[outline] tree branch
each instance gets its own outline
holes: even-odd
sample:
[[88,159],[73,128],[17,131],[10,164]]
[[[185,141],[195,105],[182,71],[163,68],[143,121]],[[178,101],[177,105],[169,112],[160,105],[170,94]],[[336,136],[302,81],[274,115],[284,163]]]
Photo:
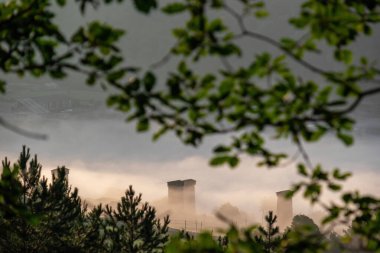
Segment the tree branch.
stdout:
[[228,5],[224,4],[224,9],[232,16],[236,19],[240,28],[242,34],[238,34],[234,37],[237,39],[243,38],[248,36],[249,37],[265,42],[277,48],[282,51],[293,59],[300,64],[313,72],[323,75],[324,75],[328,72],[316,66],[315,66],[308,62],[303,60],[285,48],[277,41],[273,39],[268,36],[255,32],[249,30],[246,26],[242,17],[230,7]]
[[153,70],[158,68],[167,63],[170,59],[172,55],[172,49],[176,47],[177,43],[175,44],[170,49],[161,59],[156,62],[153,63],[148,67]]
[[1,116],[0,118],[0,125],[9,130],[13,132],[29,138],[41,140],[45,140],[48,138],[47,135],[33,132],[20,128],[8,122],[4,119]]
[[10,16],[11,17],[7,19],[0,22],[0,30],[4,28],[2,27],[7,27],[9,24],[10,23],[14,21],[14,20],[19,18],[28,12],[32,10],[33,10],[34,6],[38,1],[39,0],[35,0],[28,6],[24,9],[23,9],[16,13]]
[[300,150],[297,150],[288,161],[286,161],[282,164],[280,164],[276,167],[283,168],[287,167],[295,162],[298,158],[301,153]]
[[293,136],[297,146],[306,164],[309,168],[309,169],[313,169],[313,166],[309,156],[306,151],[299,137],[297,132],[292,134],[294,135]]
[[372,89],[363,92],[359,94],[355,101],[348,107],[347,108],[340,111],[337,111],[331,113],[342,115],[342,114],[346,114],[354,110],[360,103],[363,98],[367,96],[373,95],[379,93],[380,93],[380,87]]

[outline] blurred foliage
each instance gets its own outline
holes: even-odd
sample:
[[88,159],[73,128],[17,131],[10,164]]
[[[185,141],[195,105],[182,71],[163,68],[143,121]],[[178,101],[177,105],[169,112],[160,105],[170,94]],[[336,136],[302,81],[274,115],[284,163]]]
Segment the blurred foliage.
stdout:
[[[263,0],[195,0],[171,1],[161,6],[158,0],[132,0],[137,11],[145,15],[158,10],[166,15],[184,15],[187,19],[183,26],[175,27],[172,32],[176,42],[164,59],[145,70],[136,66],[126,66],[118,44],[125,31],[97,20],[80,27],[70,36],[64,35],[56,22],[54,10],[57,5],[64,8],[68,0],[9,0],[0,2],[0,71],[5,74],[31,75],[37,77],[48,75],[54,79],[61,79],[73,72],[85,74],[88,84],[114,88],[118,93],[108,98],[108,105],[125,113],[127,120],[136,123],[136,130],[140,132],[150,131],[152,125],[160,127],[153,135],[154,140],[167,133],[174,133],[184,144],[198,147],[207,136],[228,134],[231,138],[230,143],[222,143],[214,148],[214,156],[209,163],[214,166],[225,165],[236,168],[242,155],[256,157],[260,166],[276,167],[289,155],[267,148],[267,132],[274,133],[274,139],[288,139],[297,146],[305,162],[298,164],[298,172],[305,179],[294,184],[290,196],[300,192],[312,203],[323,207],[327,214],[324,225],[352,224],[347,240],[359,240],[359,250],[380,251],[380,199],[354,191],[342,191],[341,183],[351,175],[338,169],[326,170],[321,165],[313,166],[303,146],[303,142],[316,142],[331,132],[347,147],[355,142],[351,132],[355,122],[351,114],[366,97],[380,93],[379,69],[375,61],[352,49],[358,38],[370,36],[380,20],[380,0],[301,0],[298,14],[290,18],[288,24],[303,36],[278,38],[255,31],[253,24],[272,15]],[[5,159],[0,184],[0,197],[1,217],[26,217],[30,211],[40,205],[33,202],[21,206],[17,196],[29,194],[32,200],[38,190],[25,188],[18,176],[25,167],[16,164],[13,168]],[[325,244],[312,234],[291,230],[285,237],[278,252],[323,252]],[[217,243],[211,235],[203,234],[196,239],[185,242],[175,238],[168,248],[168,252],[223,252],[223,247]],[[253,227],[242,232],[232,226],[227,233],[227,252],[261,252],[262,248],[254,240]],[[122,0],[75,0],[80,12],[85,15],[87,9],[109,4],[127,2]],[[272,46],[274,50],[259,52],[255,55],[247,55],[247,49],[240,46],[241,40],[262,42]],[[159,82],[156,69],[174,57],[178,64]],[[220,60],[220,65],[215,64],[215,71],[202,73],[195,67],[207,59]],[[340,193],[340,201],[325,204],[320,196],[325,190]],[[57,194],[76,207],[79,203],[76,194],[61,184],[64,196]],[[100,207],[91,213],[90,224],[101,226],[99,220],[104,209]],[[335,68],[330,70],[313,60],[321,56]],[[43,192],[54,191],[44,183],[37,180]],[[0,80],[0,91],[5,92],[6,82]],[[35,174],[31,178],[40,176],[35,162]],[[248,63],[237,63],[243,56]],[[301,69],[292,67],[295,62]],[[48,221],[38,218],[41,224]],[[33,215],[28,220],[33,224]],[[1,117],[0,124],[5,125]]]
[[6,159],[3,161],[2,186],[1,192],[4,196],[0,211],[0,252],[8,253],[27,252],[33,253],[54,252],[150,252],[163,252],[163,248],[168,240],[168,228],[169,220],[167,216],[162,222],[157,218],[155,209],[147,203],[141,203],[142,199],[141,194],[136,196],[134,191],[130,185],[114,212],[108,205],[105,209],[100,205],[89,211],[79,196],[77,188],[73,189],[69,185],[65,167],[58,167],[58,173],[49,184],[45,177],[41,177],[41,170],[42,166],[38,163],[37,156],[31,159],[29,150],[24,147],[11,173],[12,182],[8,182],[10,162]]
[[234,253],[238,252],[251,253],[266,253],[270,252],[283,253],[301,253],[299,252],[312,253],[365,252],[379,252],[379,248],[370,246],[366,238],[357,235],[351,230],[344,235],[340,235],[331,230],[326,230],[322,232],[312,219],[304,215],[296,215],[293,220],[292,225],[283,232],[279,233],[276,223],[276,216],[270,211],[265,218],[265,228],[261,226],[253,226],[246,228],[240,229],[231,223],[228,230],[224,232],[226,237],[216,236],[208,232],[203,232],[199,234],[194,238],[189,239],[179,234],[171,238],[166,248],[166,252],[213,252]]
[[320,233],[319,227],[316,225],[312,219],[305,215],[299,214],[300,215],[295,215],[293,218],[291,226],[292,229],[296,229],[301,227],[305,227],[313,232],[317,234]]
[[[109,105],[125,113],[129,121],[136,121],[136,130],[142,132],[149,131],[152,124],[161,128],[152,136],[154,140],[169,132],[173,132],[186,145],[199,146],[206,137],[221,134],[228,134],[231,138],[231,142],[216,146],[210,164],[216,166],[226,164],[232,167],[238,166],[241,155],[247,155],[259,158],[258,164],[273,167],[279,165],[288,155],[270,150],[266,144],[268,130],[274,131],[274,139],[289,139],[301,149],[302,142],[316,142],[328,133],[332,133],[346,145],[352,145],[354,140],[351,131],[355,122],[350,114],[365,97],[380,93],[379,70],[373,61],[351,50],[351,45],[361,36],[370,36],[373,29],[380,19],[377,1],[303,1],[299,14],[289,20],[289,26],[300,34],[305,34],[299,38],[285,37],[277,40],[266,34],[258,33],[250,26],[271,14],[263,1],[186,0],[188,1],[174,1],[164,5],[160,10],[167,15],[181,15],[186,14],[187,20],[183,26],[174,28],[172,32],[176,42],[162,61],[152,65],[145,73],[141,70],[127,78],[119,77],[110,81],[110,85],[119,89],[119,94],[110,97],[108,101]],[[257,40],[272,46],[274,50],[259,52],[255,55],[250,55],[247,49],[239,45],[241,40]],[[154,71],[171,58],[178,62],[176,69],[171,69],[163,81],[158,82]],[[215,70],[197,71],[197,65],[204,64],[206,59],[220,60],[221,64],[215,66]],[[318,58],[318,54],[322,54],[325,59],[339,67],[332,70],[317,65],[314,61]],[[159,2],[147,1],[144,10],[155,10]],[[246,64],[238,61],[243,58],[250,61]],[[290,67],[293,62],[297,62],[299,68]],[[231,24],[230,17],[237,25]]]
[[[143,132],[150,130],[151,125],[159,126],[159,130],[153,135],[154,141],[167,132],[173,132],[186,145],[199,146],[206,137],[219,134],[230,134],[231,142],[216,146],[210,164],[216,166],[226,164],[232,167],[237,166],[243,154],[260,158],[259,165],[276,166],[288,156],[284,153],[275,152],[267,147],[264,133],[269,129],[274,131],[276,139],[289,139],[298,146],[305,142],[316,142],[328,133],[334,133],[346,146],[354,142],[351,132],[354,122],[350,114],[365,97],[380,93],[379,70],[375,62],[352,50],[351,46],[360,37],[371,35],[380,18],[378,0],[362,1],[341,0],[327,1],[306,0],[302,2],[298,15],[289,19],[289,27],[304,35],[299,38],[287,37],[275,39],[268,34],[262,34],[252,29],[252,24],[270,16],[270,10],[266,8],[265,1],[253,0],[239,0],[232,2],[221,0],[196,0],[172,1],[161,6],[158,0],[133,0],[133,6],[145,16],[154,11],[159,11],[168,16],[186,14],[187,20],[184,25],[173,29],[173,35],[176,41],[165,59],[153,65],[146,71],[139,67],[126,65],[118,44],[125,31],[96,19],[78,28],[70,35],[63,34],[55,20],[57,6],[64,8],[68,1],[61,0],[11,0],[0,3],[0,70],[5,74],[14,73],[20,76],[27,74],[37,77],[48,75],[54,79],[61,79],[73,72],[85,74],[88,84],[115,88],[118,92],[108,99],[109,106],[124,112],[128,120],[136,122],[136,130]],[[256,40],[271,45],[275,51],[264,51],[251,56],[245,48],[240,46],[240,40]],[[124,0],[75,0],[80,12],[85,15],[87,9],[109,4],[121,4]],[[171,58],[177,58],[177,69],[171,69],[159,86],[155,71]],[[218,60],[222,63],[206,73],[195,72],[196,66],[209,58]],[[325,69],[312,60],[321,53],[326,61],[336,64],[339,68]],[[298,63],[301,70],[290,67],[292,61]],[[7,86],[2,80],[0,86],[3,92]],[[251,61],[243,64],[238,61],[243,58]]]
[[[265,226],[254,226],[244,229],[240,229],[231,223],[230,228],[227,230],[224,238],[214,236],[208,232],[204,232],[198,235],[195,239],[187,240],[178,236],[171,239],[167,245],[166,252],[216,252],[233,253],[237,252],[254,253],[295,252],[325,252],[326,247],[325,243],[326,241],[321,235],[318,239],[313,232],[307,232],[299,227],[289,227],[285,232],[281,234],[277,225],[276,227],[277,217],[271,210],[265,217]],[[223,243],[220,243],[221,239]]]

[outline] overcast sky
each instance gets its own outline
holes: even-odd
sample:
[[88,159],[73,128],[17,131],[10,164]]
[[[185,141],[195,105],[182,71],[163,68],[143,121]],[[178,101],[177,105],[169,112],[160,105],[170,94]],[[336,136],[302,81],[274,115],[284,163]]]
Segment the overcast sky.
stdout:
[[[50,138],[46,141],[39,141],[26,138],[0,128],[0,157],[9,156],[14,162],[23,144],[31,148],[32,153],[37,153],[43,166],[44,174],[50,176],[49,171],[59,165],[66,165],[70,170],[70,180],[73,185],[78,187],[82,196],[90,198],[112,197],[117,199],[131,183],[137,191],[143,193],[144,199],[151,201],[167,196],[166,181],[191,178],[197,180],[196,190],[197,206],[198,210],[209,212],[225,202],[229,202],[256,216],[260,215],[261,207],[269,200],[275,200],[275,191],[287,189],[291,183],[297,181],[294,164],[278,169],[269,170],[256,168],[254,159],[244,157],[241,166],[233,171],[227,168],[209,168],[208,161],[213,145],[228,140],[229,136],[221,136],[209,139],[198,149],[184,146],[170,134],[156,143],[152,143],[150,134],[135,134],[134,126],[125,124],[123,116],[100,119],[83,119],[75,117],[60,118],[37,115],[20,116],[16,115],[9,119],[19,125],[32,130],[48,134]],[[359,109],[355,117],[360,120],[355,129],[355,145],[347,149],[339,141],[329,136],[319,143],[306,146],[314,164],[320,162],[329,167],[337,166],[354,172],[355,176],[349,183],[350,187],[377,195],[377,182],[379,181],[380,149],[380,108],[379,98],[374,97],[364,103]],[[165,55],[173,41],[170,35],[170,27],[184,21],[183,17],[165,18],[160,15],[143,16],[131,10],[131,5],[126,4],[115,8],[110,8],[93,13],[89,16],[102,19],[127,29],[127,34],[121,45],[125,53],[128,64],[146,66]],[[268,21],[253,24],[255,29],[275,37],[297,34],[283,26],[288,16],[297,11],[293,1],[268,0],[272,16]],[[59,13],[58,19],[68,33],[78,24],[89,19],[83,19],[73,9],[67,8]],[[374,38],[361,40],[354,48],[364,55],[379,56],[379,32],[375,32]],[[248,49],[248,57],[241,62],[249,61],[249,56],[264,49],[270,49],[266,44],[243,41],[242,46]],[[77,86],[81,89],[94,89],[84,85],[81,78],[75,76],[57,83],[61,85]],[[284,150],[292,154],[296,149],[288,141],[270,143],[273,148]],[[314,210],[299,200],[295,202],[295,212],[309,213]],[[31,80],[27,79],[20,81],[13,77],[9,77],[10,82],[48,82],[49,80]],[[317,58],[317,64],[330,65],[324,57]],[[159,70],[162,75],[174,64],[170,63]],[[208,70],[208,64],[203,64],[202,68]],[[306,71],[294,65],[300,71]]]

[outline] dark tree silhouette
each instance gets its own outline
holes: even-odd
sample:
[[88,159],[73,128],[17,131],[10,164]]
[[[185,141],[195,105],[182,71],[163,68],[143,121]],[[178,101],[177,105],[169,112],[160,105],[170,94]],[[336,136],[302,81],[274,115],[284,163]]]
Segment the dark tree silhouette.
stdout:
[[266,227],[260,226],[258,227],[259,235],[255,236],[258,243],[262,244],[265,253],[270,253],[275,252],[276,248],[278,248],[280,241],[279,231],[279,227],[275,225],[277,221],[277,216],[273,214],[273,211],[269,211],[265,218],[266,223]]
[[162,223],[156,216],[156,210],[147,203],[142,203],[142,194],[135,195],[135,192],[131,185],[124,195],[115,210],[110,206],[106,206],[105,217],[108,223],[107,233],[112,242],[110,245],[110,252],[163,252],[165,244],[168,240],[168,233],[169,216],[165,217]]
[[[0,240],[0,252],[56,252],[79,251],[81,246],[75,235],[78,227],[81,225],[85,210],[82,206],[77,189],[72,190],[68,185],[65,175],[65,167],[59,168],[58,177],[54,179],[52,183],[48,184],[47,179],[41,176],[41,166],[38,161],[36,156],[31,159],[29,149],[23,148],[18,161],[14,167],[17,169],[20,186],[17,205],[21,206],[27,215],[17,215],[12,217],[0,216],[0,225],[4,234]],[[9,168],[9,163],[3,161],[3,169]]]
[[24,146],[16,164],[11,168],[10,163],[6,158],[3,162],[2,179],[14,174],[11,178],[15,181],[9,185],[5,185],[5,180],[1,181],[1,187],[6,186],[8,191],[14,189],[11,196],[5,195],[4,200],[12,199],[12,207],[18,207],[11,212],[5,212],[3,208],[0,217],[0,253],[40,253],[89,252],[93,253],[116,252],[162,252],[165,245],[168,240],[168,231],[169,217],[165,217],[161,222],[156,216],[156,210],[147,203],[142,203],[142,194],[136,195],[131,185],[114,210],[108,205],[105,209],[100,205],[87,212],[87,207],[83,205],[77,189],[73,189],[69,186],[65,167],[58,167],[58,173],[49,185],[46,178],[41,176],[41,167],[35,155],[31,160],[29,149]]

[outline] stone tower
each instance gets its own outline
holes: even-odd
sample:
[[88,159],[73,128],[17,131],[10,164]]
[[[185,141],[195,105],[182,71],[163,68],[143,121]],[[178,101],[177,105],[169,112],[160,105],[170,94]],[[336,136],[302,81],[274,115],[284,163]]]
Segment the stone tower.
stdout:
[[281,231],[282,231],[291,225],[293,215],[292,198],[286,198],[286,194],[290,191],[288,190],[283,190],[285,191],[280,191],[276,193],[277,197],[277,211],[278,225]]
[[192,179],[188,179],[186,180],[179,180],[171,181],[167,183],[168,187],[168,199],[169,207],[171,211],[174,216],[185,216],[187,217],[195,215],[195,187],[196,181]]

